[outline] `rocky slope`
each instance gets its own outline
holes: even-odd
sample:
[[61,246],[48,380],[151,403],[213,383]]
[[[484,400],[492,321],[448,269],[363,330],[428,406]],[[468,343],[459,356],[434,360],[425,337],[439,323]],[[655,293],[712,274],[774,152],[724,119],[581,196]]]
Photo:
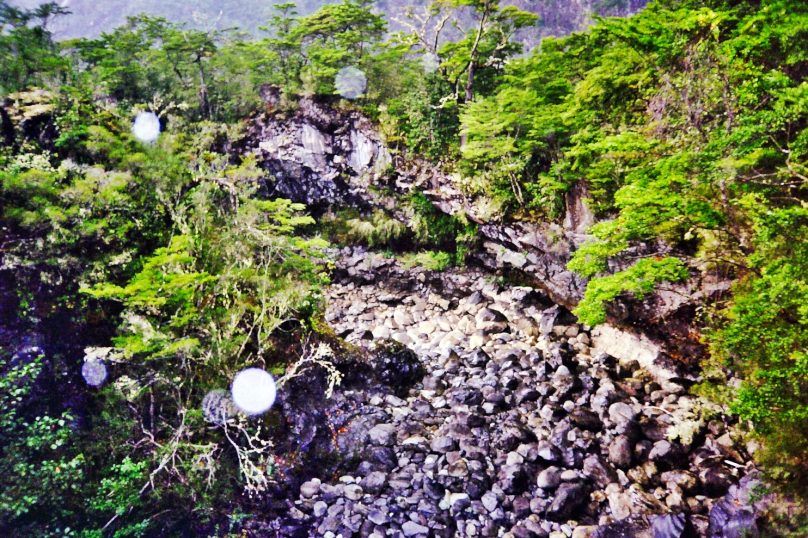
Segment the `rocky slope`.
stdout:
[[414,352],[424,367],[413,384],[412,366],[388,371],[387,384],[372,381],[365,389],[338,392],[336,399],[351,398],[350,412],[335,426],[332,448],[344,458],[331,477],[324,473],[304,483],[287,516],[273,522],[253,523],[252,532],[307,536],[391,536],[636,537],[739,536],[741,529],[756,533],[754,509],[748,505],[748,493],[757,481],[745,449],[728,427],[728,417],[688,396],[685,382],[659,370],[656,377],[633,360],[619,360],[598,350],[590,332],[534,288],[498,284],[483,271],[453,271],[442,274],[402,269],[395,261],[358,249],[345,249],[337,255],[336,279],[328,292],[329,306],[325,317],[339,334],[371,355],[403,344]]
[[[755,509],[747,497],[758,480],[748,453],[721,410],[687,394],[694,374],[665,354],[677,341],[659,336],[681,310],[691,307],[698,296],[693,288],[683,301],[672,292],[658,294],[648,302],[622,302],[624,323],[593,329],[577,324],[566,308],[579,300],[583,283],[564,266],[572,250],[585,239],[585,225],[591,221],[580,190],[569,197],[567,220],[562,224],[482,224],[483,244],[476,267],[436,274],[422,269],[403,269],[396,261],[356,247],[334,252],[334,282],[328,291],[327,320],[337,333],[370,357],[411,350],[424,369],[415,378],[412,363],[401,374],[387,373],[387,383],[353,386],[334,397],[351,399],[350,411],[341,410],[330,445],[338,448],[340,464],[303,483],[287,517],[256,523],[253,532],[323,536],[599,536],[739,536],[741,532],[757,533]],[[256,155],[268,173],[265,192],[289,196],[318,210],[327,207],[381,208],[404,221],[408,217],[397,200],[414,189],[424,192],[443,212],[475,214],[447,177],[429,167],[393,158],[372,125],[355,112],[338,112],[323,101],[304,100],[293,114],[270,110],[256,117],[238,149]],[[505,269],[519,272],[531,286],[510,286],[500,277]]]

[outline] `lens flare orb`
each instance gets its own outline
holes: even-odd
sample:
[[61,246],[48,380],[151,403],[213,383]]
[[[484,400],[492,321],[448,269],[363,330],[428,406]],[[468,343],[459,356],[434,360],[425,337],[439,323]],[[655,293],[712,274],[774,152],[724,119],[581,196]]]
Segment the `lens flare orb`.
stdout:
[[276,384],[271,375],[262,369],[258,368],[249,368],[240,372],[234,377],[231,388],[231,392],[235,405],[244,413],[248,415],[257,415],[266,412],[273,405],[276,395]]
[[140,141],[148,144],[153,143],[159,138],[161,129],[159,119],[153,112],[141,112],[136,116],[132,129],[133,135]]
[[439,57],[435,53],[427,52],[422,56],[421,61],[422,68],[426,74],[433,74],[438,71],[441,61]]
[[100,387],[106,381],[108,374],[107,368],[103,362],[96,360],[86,360],[82,366],[81,371],[82,376],[87,384],[93,387]]
[[353,100],[363,95],[367,87],[367,77],[363,71],[355,67],[345,67],[338,72],[335,79],[336,92],[344,98]]

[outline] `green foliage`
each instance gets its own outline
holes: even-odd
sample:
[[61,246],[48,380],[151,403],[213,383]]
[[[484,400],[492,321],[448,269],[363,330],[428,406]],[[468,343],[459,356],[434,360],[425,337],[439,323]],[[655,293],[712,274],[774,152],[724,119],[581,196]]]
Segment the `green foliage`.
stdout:
[[732,407],[740,416],[753,424],[755,432],[767,441],[763,458],[771,475],[798,490],[804,487],[807,476],[805,466],[808,449],[806,425],[808,421],[808,335],[808,248],[804,239],[808,226],[808,209],[804,206],[765,210],[757,196],[745,200],[752,213],[757,251],[752,259],[753,272],[736,284],[733,303],[727,309],[722,327],[711,338],[714,352],[735,369],[743,373],[745,380]]
[[348,220],[346,224],[348,228],[347,239],[366,244],[370,247],[383,246],[389,246],[397,242],[406,236],[408,232],[406,225],[386,215],[383,211],[375,211],[369,220],[358,218]]
[[50,18],[70,13],[56,2],[43,3],[38,8],[29,10],[13,7],[5,0],[0,0],[0,66],[0,95],[26,89],[33,86],[40,86],[48,84],[57,84],[67,72],[69,64],[59,53],[58,49],[47,26]]
[[0,360],[0,529],[14,528],[22,534],[28,532],[44,535],[58,534],[59,527],[74,514],[76,497],[82,490],[86,463],[82,454],[76,451],[73,418],[67,411],[56,415],[40,414],[32,394],[37,380],[41,381],[43,365],[41,356],[28,361],[15,357],[2,356]]
[[624,293],[629,293],[640,299],[653,292],[657,285],[661,282],[674,282],[683,280],[688,277],[688,272],[682,261],[676,258],[662,258],[658,259],[646,258],[637,262],[628,269],[593,280],[588,286],[584,297],[573,312],[583,323],[594,326],[606,321],[606,304]]
[[467,221],[464,216],[457,216],[447,215],[434,206],[426,196],[419,192],[414,192],[410,197],[410,203],[414,213],[411,224],[415,238],[416,244],[455,252],[455,260],[457,264],[462,264],[468,251],[477,243],[477,227]]
[[441,251],[420,251],[422,252],[408,254],[401,257],[401,263],[406,267],[421,267],[427,270],[434,271],[444,271],[453,265],[453,256],[449,253]]

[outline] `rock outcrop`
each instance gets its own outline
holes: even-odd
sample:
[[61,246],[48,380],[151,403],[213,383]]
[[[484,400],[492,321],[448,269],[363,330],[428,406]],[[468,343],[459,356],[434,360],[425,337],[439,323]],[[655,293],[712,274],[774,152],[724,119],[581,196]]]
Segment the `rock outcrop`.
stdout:
[[[268,195],[289,198],[314,208],[337,205],[370,208],[375,202],[369,188],[378,182],[391,165],[391,156],[369,120],[356,111],[338,111],[325,103],[311,98],[302,98],[293,112],[273,108],[255,117],[242,143],[241,151],[256,154],[260,164],[268,173],[266,185]],[[270,105],[274,105],[276,100],[272,99]]]

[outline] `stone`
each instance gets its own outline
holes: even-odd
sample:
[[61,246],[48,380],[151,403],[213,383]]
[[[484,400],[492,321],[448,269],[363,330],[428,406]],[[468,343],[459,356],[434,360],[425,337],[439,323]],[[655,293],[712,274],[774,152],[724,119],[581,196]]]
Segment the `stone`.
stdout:
[[305,498],[312,498],[320,492],[321,481],[317,478],[314,478],[309,481],[303,483],[300,488],[300,495]]
[[396,429],[394,425],[390,424],[379,424],[371,428],[368,433],[371,443],[381,446],[392,446],[394,442]]
[[383,525],[389,522],[389,518],[385,511],[376,509],[372,510],[368,513],[368,520],[377,525]]
[[522,466],[518,465],[506,465],[501,468],[497,474],[497,482],[504,492],[508,494],[519,494],[525,491],[528,485],[528,478],[526,473]]
[[481,501],[485,509],[492,513],[499,506],[499,502],[496,495],[492,492],[487,492],[481,497]]
[[419,524],[413,521],[406,521],[402,526],[402,530],[405,536],[409,537],[423,535],[427,535],[429,532],[429,528]]
[[572,518],[576,514],[577,510],[585,504],[588,498],[588,491],[584,484],[580,483],[564,483],[559,486],[551,503],[547,510],[546,515],[547,519],[554,521],[565,521]]
[[651,521],[653,534],[653,538],[687,538],[694,535],[692,528],[689,524],[686,514],[680,513],[678,514],[668,514],[651,517]]
[[351,500],[357,501],[361,499],[364,493],[362,487],[356,484],[350,484],[345,486],[344,491],[345,497]]
[[618,425],[622,425],[634,421],[637,415],[632,406],[623,402],[615,402],[609,406],[608,414],[611,420]]
[[327,512],[328,506],[324,501],[317,501],[313,507],[313,513],[315,517],[321,517]]
[[633,450],[632,442],[628,436],[624,435],[618,435],[608,446],[608,458],[611,463],[618,468],[622,469],[626,469],[630,467],[632,462]]
[[593,480],[599,487],[604,488],[609,484],[618,481],[617,474],[611,466],[607,463],[598,455],[590,455],[584,459],[583,466],[583,474]]
[[537,454],[540,459],[548,463],[560,463],[562,458],[559,450],[547,441],[539,441],[537,448]]
[[580,408],[571,412],[570,417],[571,422],[577,426],[583,429],[595,432],[602,430],[603,425],[597,414],[587,409]]
[[605,489],[606,495],[612,515],[617,521],[629,518],[632,514],[633,508],[633,504],[630,493],[623,491],[617,483],[611,483]]
[[387,476],[385,473],[378,471],[373,471],[363,478],[360,483],[363,490],[371,494],[378,494],[383,489],[387,482]]
[[433,439],[430,443],[430,447],[433,452],[441,453],[445,453],[454,450],[456,447],[456,442],[448,436],[441,436]]
[[560,479],[561,472],[558,467],[551,466],[541,471],[537,477],[537,486],[542,489],[551,490],[556,488],[561,482],[561,477]]

